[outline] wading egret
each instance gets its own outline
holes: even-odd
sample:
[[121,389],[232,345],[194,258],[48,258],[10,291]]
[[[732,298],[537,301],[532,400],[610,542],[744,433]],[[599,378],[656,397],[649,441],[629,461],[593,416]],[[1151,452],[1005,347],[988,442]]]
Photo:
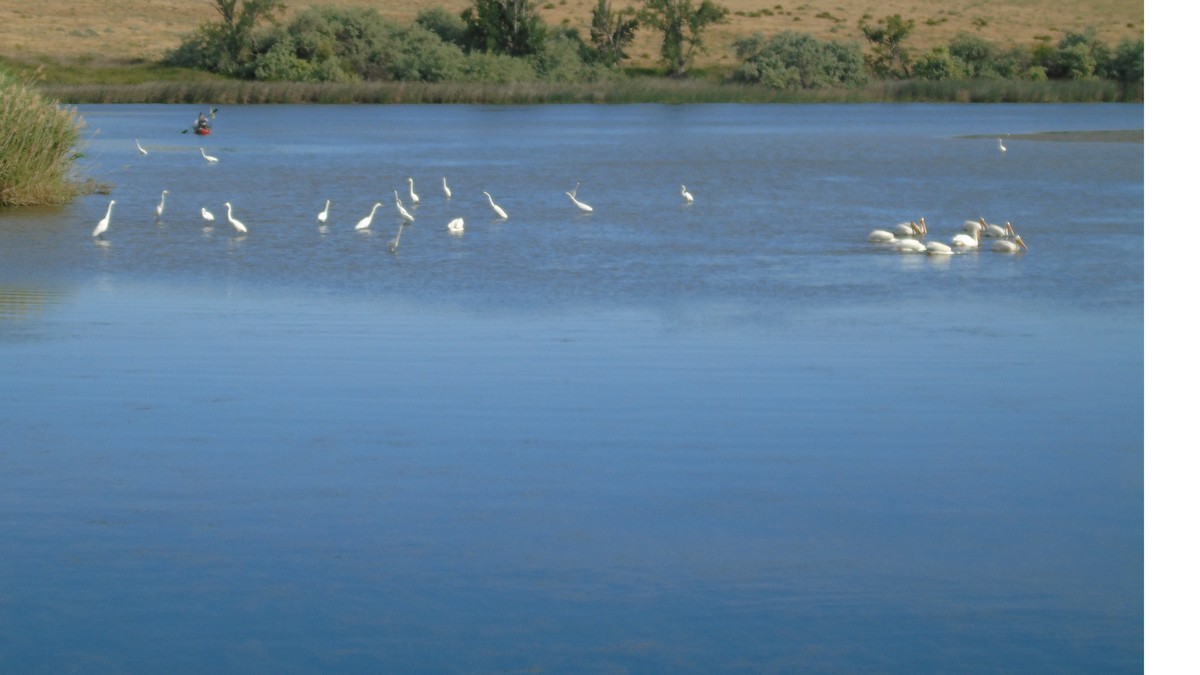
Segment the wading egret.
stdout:
[[168,194],[168,190],[163,190],[161,194],[160,201],[155,210],[156,214],[156,218],[160,218],[162,216],[165,206],[165,196]]
[[147,150],[142,147],[139,140],[135,138],[135,144],[137,149],[140,154],[144,156],[148,154]]
[[506,220],[508,217],[505,211],[498,205],[494,202],[492,197],[487,191],[483,191],[483,193],[487,198],[492,209],[500,220]]
[[363,218],[356,224],[355,229],[361,231],[369,228],[376,210],[383,204],[376,202],[367,216]]
[[410,192],[410,200],[416,207],[419,203],[419,196],[415,193],[414,186],[414,182],[412,177],[410,177],[406,180],[408,180]]
[[414,216],[406,210],[401,201],[398,192],[394,190],[395,202],[396,207],[399,214],[403,220],[410,222],[414,222],[415,220]]
[[686,186],[681,185],[681,194],[685,201],[689,204],[693,203],[694,201],[693,195],[687,191]]
[[215,220],[215,216],[208,210],[204,207],[201,207],[200,212],[201,216],[204,220],[208,222],[212,222]]
[[449,188],[445,177],[443,175],[442,180],[442,186],[445,197],[448,201],[452,195],[451,189]]
[[328,218],[331,201],[327,199],[325,203],[324,209],[317,215],[317,219],[321,224],[325,224]]
[[207,154],[206,153],[203,147],[201,147],[200,152],[203,158],[209,162],[210,164],[214,164],[220,161],[218,158]]
[[234,218],[232,214],[232,208],[231,203],[227,202],[224,204],[227,208],[227,219],[230,225],[238,232],[244,234],[248,232],[247,227],[240,221]]
[[1000,140],[998,137],[997,142],[999,152],[1004,153],[1008,150],[1007,149],[1004,145],[1001,138]]
[[105,216],[99,221],[92,234],[93,237],[100,237],[108,230],[113,205],[116,203],[115,200],[111,200],[107,208]]

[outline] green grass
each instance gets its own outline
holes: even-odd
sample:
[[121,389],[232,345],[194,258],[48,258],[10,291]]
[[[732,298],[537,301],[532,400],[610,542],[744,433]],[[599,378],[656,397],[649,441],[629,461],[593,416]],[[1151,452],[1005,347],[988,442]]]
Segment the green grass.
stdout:
[[64,203],[88,188],[73,178],[73,162],[77,157],[75,148],[83,123],[74,111],[48,100],[29,84],[0,70],[0,206],[6,207]]
[[1052,81],[981,80],[973,81],[923,81],[919,80],[874,82],[857,88],[784,91],[756,86],[728,83],[714,79],[670,79],[652,76],[633,76],[615,82],[567,84],[529,82],[509,84],[371,82],[349,83],[300,83],[239,81],[212,79],[109,84],[41,85],[46,94],[69,104],[189,103],[208,104],[313,103],[438,104],[660,103],[667,104],[700,103],[968,102],[1125,102],[1142,101],[1143,87],[1127,88],[1106,80]]

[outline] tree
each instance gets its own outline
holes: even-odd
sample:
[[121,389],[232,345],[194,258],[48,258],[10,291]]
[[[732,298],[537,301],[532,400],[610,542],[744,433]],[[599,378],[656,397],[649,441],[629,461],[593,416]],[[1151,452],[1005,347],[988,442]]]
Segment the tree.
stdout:
[[624,50],[633,39],[639,24],[636,11],[628,7],[617,11],[612,9],[607,0],[600,0],[593,10],[590,37],[600,62],[606,65],[613,66],[626,57]]
[[517,58],[538,53],[544,48],[547,32],[544,22],[537,13],[533,2],[529,0],[475,0],[475,6],[464,11],[461,16],[466,26],[462,39],[470,50],[506,54]]
[[217,10],[221,20],[215,27],[211,34],[217,43],[219,59],[222,63],[221,72],[234,72],[240,65],[248,62],[253,49],[253,38],[255,29],[264,21],[274,22],[277,14],[286,10],[286,6],[282,0],[240,0],[240,8],[238,0],[209,0]]
[[698,50],[703,50],[702,34],[708,26],[723,22],[730,11],[710,0],[702,0],[697,7],[691,0],[645,0],[640,16],[645,23],[663,34],[661,56],[671,76],[681,76],[685,73],[694,53]]
[[873,25],[869,24],[870,14],[865,14],[859,19],[858,26],[871,45],[872,55],[867,57],[868,63],[878,76],[910,78],[910,58],[907,48],[901,47],[902,43],[911,33],[915,25],[913,20],[904,20],[899,14],[891,15]]
[[737,57],[743,64],[733,75],[736,80],[780,89],[813,88],[856,85],[866,81],[862,51],[853,43],[824,42],[808,34],[799,34],[794,31],[785,31],[767,39],[758,33],[735,41],[734,46]]

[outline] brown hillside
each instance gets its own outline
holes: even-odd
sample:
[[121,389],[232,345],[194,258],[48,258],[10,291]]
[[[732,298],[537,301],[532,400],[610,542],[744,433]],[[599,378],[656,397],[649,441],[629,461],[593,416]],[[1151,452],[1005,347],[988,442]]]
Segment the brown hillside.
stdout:
[[[731,11],[728,23],[713,28],[707,38],[708,52],[697,59],[697,66],[733,65],[734,59],[730,45],[735,38],[759,32],[769,35],[787,30],[811,34],[822,39],[863,41],[857,27],[858,18],[867,12],[877,18],[896,13],[917,23],[908,43],[917,54],[937,44],[945,44],[959,32],[969,32],[996,43],[1029,46],[1040,40],[1056,41],[1067,31],[1096,27],[1102,40],[1114,45],[1124,38],[1141,38],[1144,33],[1144,4],[1139,0],[1064,0],[1055,3],[1036,0],[930,0],[890,3],[873,0],[716,0]],[[101,63],[158,59],[201,23],[216,19],[216,11],[203,0],[23,0],[0,3],[0,55],[29,63],[47,59],[70,63]],[[289,12],[315,5],[374,7],[385,17],[408,23],[424,8],[441,6],[457,13],[471,5],[467,0],[288,0]],[[596,0],[547,0],[538,11],[549,24],[566,24],[579,28],[586,35]],[[655,34],[643,29],[631,51],[631,65],[651,65],[657,61],[659,40]],[[616,0],[616,7],[641,4]]]

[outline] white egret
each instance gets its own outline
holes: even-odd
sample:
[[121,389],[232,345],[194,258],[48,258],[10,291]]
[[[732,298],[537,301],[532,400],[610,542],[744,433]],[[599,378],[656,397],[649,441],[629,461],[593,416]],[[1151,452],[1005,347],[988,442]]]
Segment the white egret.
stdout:
[[574,205],[584,212],[588,213],[593,212],[593,208],[591,206],[577,200],[576,195],[579,186],[578,182],[574,190],[565,193],[570,199]]
[[944,255],[953,254],[954,252],[951,247],[941,242],[933,241],[935,242],[927,242],[925,246],[925,252],[929,255]]
[[443,175],[442,180],[442,186],[445,197],[447,200],[451,199],[452,194],[451,190],[448,185],[445,177]]
[[924,253],[926,250],[926,246],[921,242],[915,239],[909,238],[896,239],[896,250],[903,253]]
[[163,190],[161,194],[160,200],[159,204],[155,208],[156,215],[156,219],[161,217],[163,213],[165,206],[165,197],[168,193],[168,190]]
[[328,218],[331,201],[327,199],[325,203],[324,209],[317,215],[317,219],[321,224],[325,224]]
[[463,218],[459,217],[452,220],[448,223],[447,227],[450,232],[458,235],[464,231],[465,223]]
[[878,229],[872,231],[868,236],[868,241],[872,242],[887,243],[895,242],[895,237],[893,233],[886,230]]
[[694,201],[693,195],[689,192],[687,190],[685,185],[681,185],[681,194],[685,201],[689,204],[693,203]]
[[415,220],[414,216],[406,210],[401,201],[398,192],[394,190],[395,204],[399,214],[403,219],[405,221],[410,222],[414,222]]
[[969,233],[963,233],[957,234],[952,238],[951,245],[959,248],[972,249],[977,249],[979,244],[979,231],[975,230]]
[[142,147],[139,140],[135,138],[135,144],[138,151],[142,156],[148,155],[148,151]]
[[506,220],[508,217],[505,211],[498,205],[494,201],[489,192],[483,190],[483,193],[487,198],[492,209],[500,220]]
[[227,208],[227,220],[234,229],[240,233],[244,234],[248,232],[247,227],[240,221],[234,218],[232,214],[232,206],[228,201],[224,204]]
[[410,177],[406,180],[408,180],[410,191],[410,200],[416,207],[419,203],[419,196],[415,193],[414,186],[414,182],[412,177]]
[[992,248],[993,252],[1006,253],[1017,253],[1023,250],[1028,251],[1028,248],[1020,236],[1015,233],[1010,223],[1006,223],[1006,228],[1009,234],[1013,238],[1010,240],[1004,239],[994,242]]
[[359,231],[367,229],[370,227],[373,217],[377,209],[383,204],[376,202],[372,208],[369,214],[358,222],[355,227],[355,230]]
[[401,220],[397,234],[395,238],[389,245],[389,251],[394,254],[398,249],[399,244],[402,232],[406,224],[406,221]]
[[92,234],[93,237],[99,237],[105,233],[108,229],[113,205],[116,203],[115,200],[111,200],[107,208],[105,216],[99,221]]
[[218,158],[207,154],[206,153],[203,147],[201,147],[200,152],[203,158],[209,162],[210,164],[214,164],[220,161]]
[[208,210],[204,207],[201,207],[200,212],[201,216],[204,220],[208,222],[212,222],[215,220],[215,216]]
[[998,148],[999,152],[1004,153],[1008,150],[1007,149],[1004,145],[1002,141],[1002,139],[998,138],[997,140]]

